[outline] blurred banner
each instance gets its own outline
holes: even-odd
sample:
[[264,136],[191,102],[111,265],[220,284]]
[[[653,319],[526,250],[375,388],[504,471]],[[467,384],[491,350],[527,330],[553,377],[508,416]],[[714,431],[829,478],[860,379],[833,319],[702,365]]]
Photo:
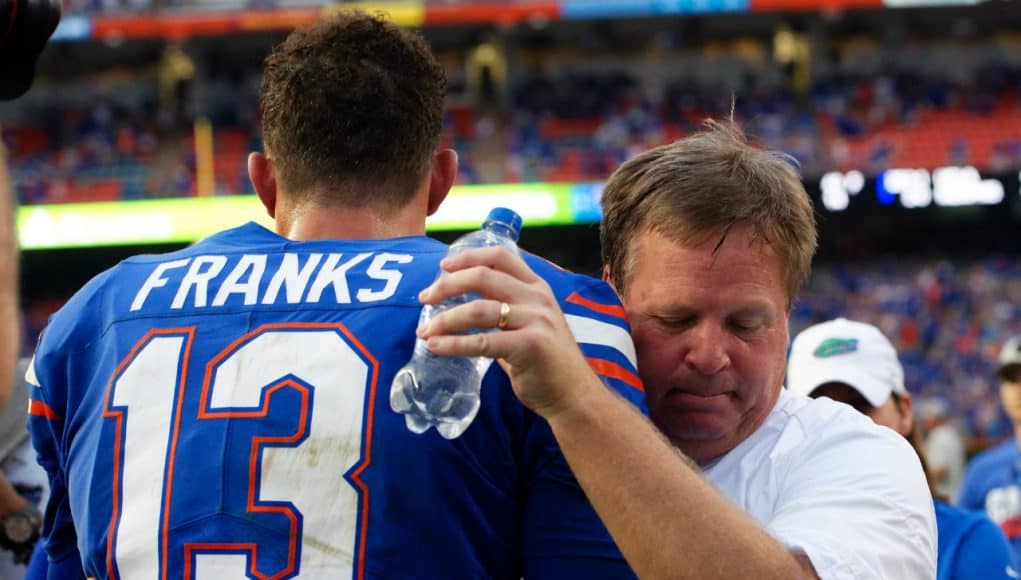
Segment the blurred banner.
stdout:
[[[97,202],[24,206],[19,208],[17,220],[21,248],[27,250],[157,244],[189,243],[221,230],[253,221],[272,228],[272,222],[254,194],[233,196],[109,202]],[[538,183],[465,186],[456,186],[442,208],[426,222],[430,231],[474,229],[479,226],[492,207],[501,206],[511,208],[523,216],[525,226],[557,226],[598,222],[600,186],[592,184],[559,184]]]
[[749,10],[749,0],[649,0],[645,1],[625,0],[564,0],[560,3],[564,19],[578,19],[631,17],[655,15],[730,12],[743,12]]

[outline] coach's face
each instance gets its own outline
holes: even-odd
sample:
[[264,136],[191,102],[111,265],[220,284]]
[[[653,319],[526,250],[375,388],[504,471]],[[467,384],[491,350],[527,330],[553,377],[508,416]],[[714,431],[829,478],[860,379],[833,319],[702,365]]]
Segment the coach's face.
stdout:
[[652,421],[687,455],[698,462],[706,462],[727,453],[757,429],[774,406],[782,386],[788,337],[788,307],[779,258],[766,246],[753,240],[748,226],[733,227],[719,248],[719,234],[695,247],[682,246],[655,232],[640,233],[630,248],[634,259],[623,298],[638,355],[638,368],[644,382]]

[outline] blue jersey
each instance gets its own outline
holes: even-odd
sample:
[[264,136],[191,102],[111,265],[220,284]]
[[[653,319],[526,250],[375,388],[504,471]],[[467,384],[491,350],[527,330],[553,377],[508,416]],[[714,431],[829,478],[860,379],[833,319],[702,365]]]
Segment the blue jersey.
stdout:
[[1012,439],[975,457],[969,464],[964,475],[957,502],[960,507],[967,509],[984,510],[994,522],[1000,525],[1012,546],[1016,560],[1021,562],[1021,456],[1016,441]]
[[[632,574],[571,474],[546,422],[518,403],[499,364],[491,365],[482,385],[480,411],[463,436],[450,442],[432,430],[416,436],[388,406],[390,380],[411,355],[420,307],[416,294],[433,281],[447,246],[424,236],[377,241],[289,241],[253,223],[218,234],[176,253],[133,257],[93,279],[53,317],[39,344],[31,370],[30,427],[39,458],[51,477],[52,497],[44,519],[44,544],[52,565],[80,561],[86,574],[101,579],[341,578],[628,577]],[[595,279],[570,273],[531,255],[527,263],[551,285],[585,355],[607,384],[641,407],[642,393],[623,310],[609,286]]]
[[937,580],[1000,579],[1015,579],[1019,577],[1012,550],[1001,529],[982,512],[959,509],[937,500],[934,504],[938,534]]

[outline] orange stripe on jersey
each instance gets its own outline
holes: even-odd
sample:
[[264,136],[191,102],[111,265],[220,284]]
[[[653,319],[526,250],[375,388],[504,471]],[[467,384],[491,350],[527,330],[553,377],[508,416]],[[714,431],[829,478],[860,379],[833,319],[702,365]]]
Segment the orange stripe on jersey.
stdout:
[[599,313],[625,319],[625,312],[623,307],[619,305],[609,305],[596,302],[582,296],[577,292],[573,292],[566,300],[567,302],[582,306]]
[[586,358],[590,366],[597,374],[620,380],[640,391],[644,393],[644,386],[641,380],[637,375],[626,368],[613,362],[604,359],[592,358]]
[[35,400],[31,400],[29,404],[28,414],[32,416],[39,416],[51,420],[60,420],[61,418],[55,411],[44,402]]

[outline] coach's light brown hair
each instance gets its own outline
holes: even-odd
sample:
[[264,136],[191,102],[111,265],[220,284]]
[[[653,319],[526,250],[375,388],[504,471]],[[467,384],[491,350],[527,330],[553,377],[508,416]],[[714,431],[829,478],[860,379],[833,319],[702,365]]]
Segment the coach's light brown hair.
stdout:
[[767,243],[781,258],[789,308],[808,274],[817,243],[813,205],[801,181],[793,159],[784,153],[759,149],[750,145],[743,133],[733,122],[722,123],[710,120],[702,130],[676,142],[649,150],[622,164],[608,180],[602,195],[603,216],[600,228],[603,263],[609,278],[619,293],[624,296],[634,260],[630,247],[639,233],[650,229],[682,245],[696,245],[718,235],[717,248],[721,245],[731,227],[741,224],[752,225],[756,239]]
[[317,202],[364,206],[381,202],[399,206],[408,200],[425,177],[440,141],[446,84],[444,72],[420,34],[401,28],[383,18],[358,11],[346,11],[294,31],[267,57],[260,95],[263,139],[267,154],[274,160],[280,185],[297,200],[304,201],[315,192]]

